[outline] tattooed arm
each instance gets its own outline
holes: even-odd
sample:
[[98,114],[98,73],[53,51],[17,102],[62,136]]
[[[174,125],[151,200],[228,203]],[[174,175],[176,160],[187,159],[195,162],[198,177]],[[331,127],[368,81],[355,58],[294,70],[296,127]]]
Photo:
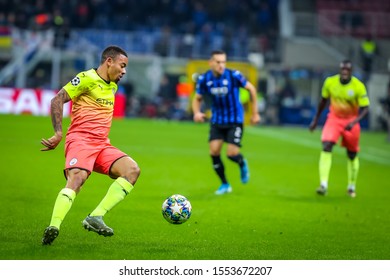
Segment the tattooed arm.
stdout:
[[62,88],[55,97],[51,101],[51,115],[52,123],[54,130],[55,134],[51,138],[47,139],[42,138],[41,144],[45,146],[41,151],[47,151],[55,149],[62,139],[62,129],[63,109],[63,105],[71,100],[67,92]]

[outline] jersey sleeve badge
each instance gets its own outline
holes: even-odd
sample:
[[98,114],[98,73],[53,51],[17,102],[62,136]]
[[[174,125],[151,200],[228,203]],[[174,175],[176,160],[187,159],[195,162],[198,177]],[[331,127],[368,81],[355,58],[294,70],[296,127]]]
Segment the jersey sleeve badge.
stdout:
[[77,77],[75,77],[71,80],[71,84],[74,86],[76,86],[80,84],[80,78],[76,76]]

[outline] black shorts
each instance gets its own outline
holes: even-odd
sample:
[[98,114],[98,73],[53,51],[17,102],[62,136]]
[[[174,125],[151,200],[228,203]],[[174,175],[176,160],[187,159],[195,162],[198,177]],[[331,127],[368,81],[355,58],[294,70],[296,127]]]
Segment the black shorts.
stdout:
[[233,144],[237,146],[241,147],[241,142],[243,134],[243,125],[241,124],[231,124],[225,125],[211,124],[210,129],[209,137],[209,141],[220,139],[227,143]]

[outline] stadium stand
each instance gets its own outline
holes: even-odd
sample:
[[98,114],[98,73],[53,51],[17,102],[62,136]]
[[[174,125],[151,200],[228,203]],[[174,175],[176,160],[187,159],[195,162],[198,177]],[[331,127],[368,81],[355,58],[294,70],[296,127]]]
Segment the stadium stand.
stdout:
[[[386,38],[390,37],[390,32],[388,20],[390,16],[390,2],[385,0],[362,0],[358,1],[348,0],[342,0],[338,1],[334,0],[317,0],[317,11],[320,18],[319,25],[321,33],[328,35],[345,35],[345,30],[352,36],[362,38],[370,35],[376,38]],[[328,22],[334,23],[332,25],[326,24]],[[340,27],[335,29],[334,26]]]
[[[110,1],[100,0],[65,1],[36,0],[24,1],[16,0],[12,2],[0,0],[0,13],[8,24],[17,28],[35,30],[45,30],[49,28],[55,28],[61,46],[74,45],[74,41],[81,37],[85,38],[98,47],[109,42],[123,46],[131,52],[151,53],[156,52],[164,56],[182,56],[203,57],[209,54],[210,49],[224,47],[232,58],[245,60],[250,50],[246,48],[249,38],[247,34],[260,38],[269,37],[271,41],[278,39],[272,36],[278,28],[278,0],[270,0],[254,1],[246,0],[212,1],[198,0],[194,1],[174,0],[135,1],[115,0]],[[260,45],[260,40],[257,40],[258,45],[253,48],[256,50],[267,45]],[[234,36],[239,38],[240,45],[230,38]],[[189,51],[183,51],[189,44],[193,48]],[[70,41],[67,45],[61,36]],[[161,42],[165,37],[167,44]],[[73,37],[70,33],[77,33]]]
[[[355,63],[358,77],[363,64],[359,55],[359,48],[363,39],[371,34],[380,49],[372,65],[374,74],[388,75],[388,63],[390,55],[390,27],[388,19],[390,15],[390,1],[386,0],[205,0],[154,0],[146,1],[124,0],[0,0],[0,41],[5,47],[0,47],[0,87],[56,89],[71,78],[74,73],[83,69],[95,66],[99,50],[110,44],[116,44],[126,49],[131,57],[132,65],[122,83],[130,103],[143,105],[151,101],[157,103],[163,75],[167,75],[172,89],[180,76],[185,73],[188,60],[207,59],[212,49],[221,48],[227,52],[230,61],[252,61],[259,70],[259,90],[264,98],[265,104],[272,104],[272,100],[278,100],[278,93],[288,76],[298,92],[293,102],[273,102],[296,114],[294,123],[306,124],[310,117],[312,106],[317,102],[319,87],[323,78],[336,70],[338,61],[347,56]],[[379,90],[383,87],[382,78],[373,75],[371,85]],[[284,116],[280,114],[280,123],[289,123],[295,118],[290,115]],[[9,29],[12,37],[12,47],[7,46],[10,40]],[[136,115],[135,105],[129,115]]]

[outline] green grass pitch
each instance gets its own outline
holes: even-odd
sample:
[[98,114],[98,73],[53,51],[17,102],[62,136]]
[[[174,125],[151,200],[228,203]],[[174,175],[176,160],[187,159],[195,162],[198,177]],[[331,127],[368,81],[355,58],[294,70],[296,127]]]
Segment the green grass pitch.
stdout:
[[[42,231],[49,223],[54,202],[59,191],[65,184],[63,173],[64,160],[63,143],[54,151],[41,152],[40,138],[52,136],[51,119],[46,117],[0,115],[1,178],[0,259],[9,260],[194,260],[390,260],[390,186],[388,178],[390,169],[390,144],[385,141],[385,134],[363,131],[361,140],[360,167],[356,199],[346,196],[346,152],[338,146],[334,149],[328,197],[318,197],[315,193],[318,183],[318,162],[320,150],[320,129],[311,134],[307,128],[275,127],[258,126],[245,128],[242,151],[248,160],[251,174],[250,182],[246,185],[240,184],[238,168],[223,155],[227,176],[233,187],[233,193],[223,196],[213,195],[219,182],[212,168],[207,145],[208,124],[183,123],[158,120],[140,120],[136,119],[114,120],[110,135],[111,143],[130,155],[140,164],[141,175],[132,193],[120,204],[105,216],[105,222],[115,230],[115,236],[105,238],[82,228],[81,221],[96,207],[113,180],[103,175],[93,173],[83,187],[61,227],[60,235],[51,246],[41,246]],[[162,217],[161,206],[165,198],[174,193],[182,194],[190,200],[193,210],[190,220],[181,225],[171,225]],[[64,119],[64,130],[70,120]]]

